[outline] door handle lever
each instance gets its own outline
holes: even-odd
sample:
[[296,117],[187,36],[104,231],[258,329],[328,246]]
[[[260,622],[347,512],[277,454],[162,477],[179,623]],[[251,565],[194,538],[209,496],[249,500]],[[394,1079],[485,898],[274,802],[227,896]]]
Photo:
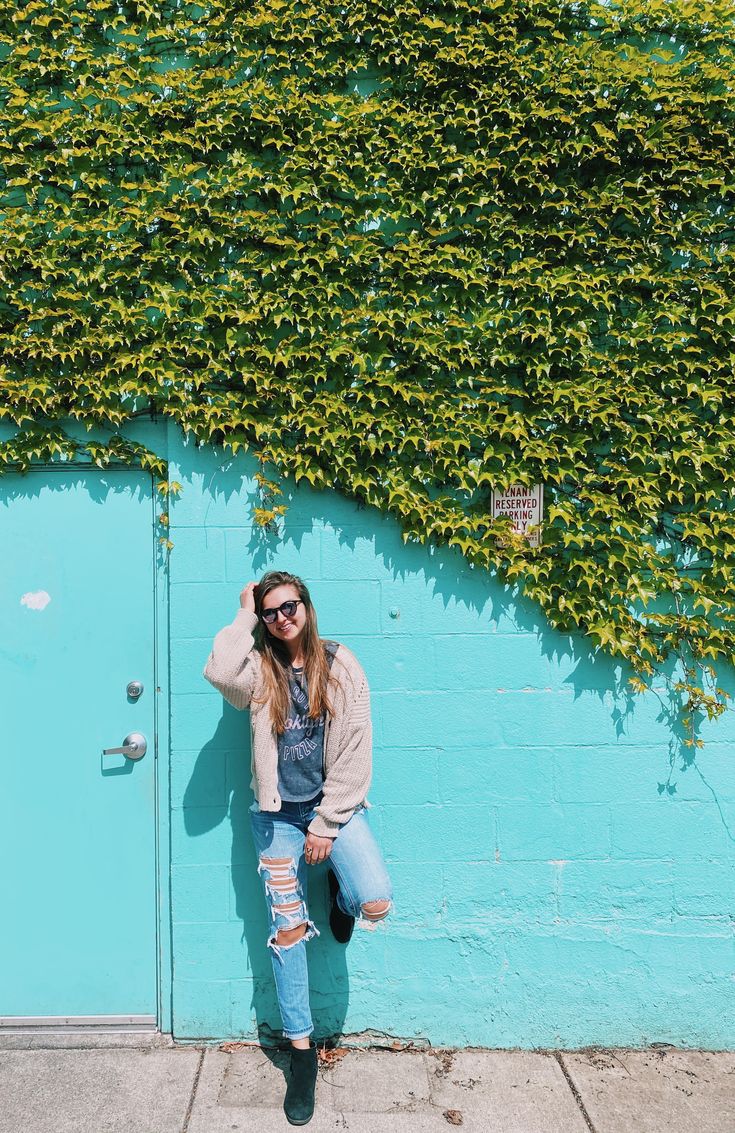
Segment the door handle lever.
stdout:
[[147,749],[147,741],[145,736],[140,733],[132,733],[124,738],[123,746],[106,749],[103,749],[102,755],[122,754],[132,761],[140,760],[146,753]]

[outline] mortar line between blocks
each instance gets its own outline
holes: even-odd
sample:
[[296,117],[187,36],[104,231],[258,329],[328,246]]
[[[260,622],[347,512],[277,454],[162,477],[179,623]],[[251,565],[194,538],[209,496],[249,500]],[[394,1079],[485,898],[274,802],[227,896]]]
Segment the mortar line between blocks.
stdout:
[[192,1085],[190,1096],[182,1127],[181,1133],[187,1133],[202,1069],[206,1051],[206,1049],[202,1047],[199,1060]]
[[596,1129],[584,1104],[580,1092],[574,1083],[563,1059],[562,1051],[554,1051],[553,1055],[559,1065],[582,1116],[587,1126],[591,1133],[597,1133]]

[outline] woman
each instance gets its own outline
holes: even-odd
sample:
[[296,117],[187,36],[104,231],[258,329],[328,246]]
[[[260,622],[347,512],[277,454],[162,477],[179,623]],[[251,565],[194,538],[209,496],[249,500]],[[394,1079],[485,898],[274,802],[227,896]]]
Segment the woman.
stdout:
[[305,583],[295,575],[274,571],[243,588],[236,620],[217,634],[203,675],[238,709],[250,707],[254,801],[249,814],[271,923],[269,944],[284,1035],[291,1040],[291,1072],[283,1109],[291,1124],[305,1124],[313,1115],[317,1060],[309,1002],[306,942],[319,932],[308,916],[306,897],[307,868],[329,860],[330,926],[338,942],[348,942],[356,918],[369,929],[390,912],[392,893],[390,879],[364,813],[371,774],[371,727],[369,691],[365,675],[355,656],[344,645],[319,639],[315,612]]

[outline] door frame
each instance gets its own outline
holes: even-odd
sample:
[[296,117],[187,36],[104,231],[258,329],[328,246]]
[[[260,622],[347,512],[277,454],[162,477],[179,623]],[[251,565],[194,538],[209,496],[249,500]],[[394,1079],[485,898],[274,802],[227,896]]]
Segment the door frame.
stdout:
[[[156,912],[155,968],[156,974],[156,1024],[136,1023],[133,1015],[128,1022],[105,1023],[102,1018],[91,1016],[66,1019],[60,1017],[46,1020],[18,1019],[18,1025],[0,1023],[0,1034],[52,1032],[95,1032],[144,1031],[170,1034],[172,1030],[172,930],[170,849],[171,843],[170,760],[170,677],[168,552],[157,542],[156,487],[152,473],[135,465],[119,465],[102,468],[86,460],[70,460],[66,462],[32,462],[28,471],[59,475],[81,471],[112,475],[118,472],[136,472],[147,479],[151,487],[150,546],[153,564],[153,624],[154,721],[153,749],[155,798],[154,803],[154,881]],[[21,472],[9,470],[2,475],[23,476]]]

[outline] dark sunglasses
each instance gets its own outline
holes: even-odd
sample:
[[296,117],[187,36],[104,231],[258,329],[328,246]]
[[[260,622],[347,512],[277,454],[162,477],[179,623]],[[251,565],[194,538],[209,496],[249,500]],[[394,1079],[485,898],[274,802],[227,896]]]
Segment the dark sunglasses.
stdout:
[[304,601],[297,598],[297,600],[289,600],[282,603],[279,607],[264,609],[261,612],[261,619],[264,623],[269,624],[275,622],[279,611],[286,617],[292,617],[296,611],[298,604]]

